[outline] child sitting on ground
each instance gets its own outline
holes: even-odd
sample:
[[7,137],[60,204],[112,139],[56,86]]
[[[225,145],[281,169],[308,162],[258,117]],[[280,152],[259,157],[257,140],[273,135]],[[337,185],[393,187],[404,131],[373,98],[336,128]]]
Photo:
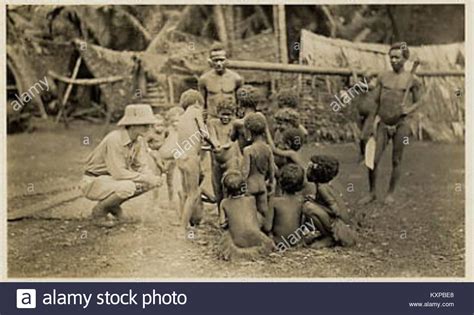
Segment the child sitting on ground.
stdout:
[[257,113],[252,113],[247,115],[244,121],[245,128],[249,131],[250,135],[251,145],[244,148],[243,157],[242,173],[247,184],[247,193],[255,197],[257,205],[257,210],[261,213],[264,218],[263,231],[269,231],[271,227],[271,222],[268,213],[268,195],[273,194],[275,187],[274,164],[274,159],[272,151],[269,145],[265,142],[266,121],[264,117]]
[[303,160],[299,151],[302,147],[304,134],[299,128],[289,128],[283,132],[281,141],[273,151],[275,155],[275,160],[276,166],[280,169],[289,163],[294,163],[304,168],[305,164]]
[[350,221],[349,216],[349,210],[342,198],[342,195],[331,185],[330,181],[335,178],[338,173],[339,163],[337,159],[329,156],[317,155],[311,157],[306,173],[308,181],[312,182],[316,184],[316,194],[314,197],[308,196],[303,206],[303,213],[307,220],[311,220],[321,234],[321,237],[311,244],[311,247],[316,248],[328,247],[333,245],[350,246],[354,245],[356,241],[356,236],[349,226]]
[[304,201],[304,197],[300,194],[297,194],[304,188],[304,169],[300,166],[296,164],[287,164],[282,168],[278,177],[278,182],[283,192],[282,197],[272,197],[270,200],[270,212],[273,213],[273,223],[272,232],[275,243],[283,242],[286,241],[293,245],[289,238],[293,234],[298,231],[302,223],[302,209]]
[[[282,142],[273,150],[275,158],[275,162],[278,169],[276,173],[278,177],[282,168],[289,163],[293,163],[298,165],[304,170],[306,164],[301,154],[300,150],[302,146],[304,136],[302,131],[298,128],[291,128],[284,131],[282,137]],[[302,195],[314,194],[315,192],[314,184],[307,181],[304,175],[304,187],[301,192]],[[281,195],[281,189],[280,185],[277,185],[275,193],[277,195]]]
[[229,197],[222,200],[221,205],[221,226],[228,226],[228,231],[224,232],[219,245],[219,256],[226,260],[231,260],[240,258],[245,259],[254,259],[264,254],[270,253],[274,246],[273,241],[260,230],[255,200],[254,196],[245,196],[246,188],[244,179],[240,171],[231,171],[224,176],[223,182],[226,193]]

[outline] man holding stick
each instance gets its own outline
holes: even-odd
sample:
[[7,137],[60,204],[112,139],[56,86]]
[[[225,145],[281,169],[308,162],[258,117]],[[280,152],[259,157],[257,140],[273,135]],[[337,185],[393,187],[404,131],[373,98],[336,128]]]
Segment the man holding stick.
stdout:
[[360,200],[358,204],[366,204],[376,200],[377,174],[377,168],[382,155],[390,140],[393,142],[392,157],[392,170],[388,193],[385,199],[385,204],[392,204],[395,200],[393,195],[401,174],[401,162],[405,144],[408,144],[408,138],[410,134],[410,130],[407,120],[410,114],[418,108],[421,89],[421,84],[415,77],[413,73],[418,63],[415,63],[412,73],[404,71],[404,66],[409,57],[409,51],[406,43],[396,43],[391,46],[389,53],[390,61],[393,71],[388,71],[381,74],[378,79],[377,94],[376,100],[377,106],[375,113],[373,136],[375,137],[375,150],[371,152],[367,152],[364,154],[373,154],[373,165],[368,166],[368,173],[370,190],[369,195]]

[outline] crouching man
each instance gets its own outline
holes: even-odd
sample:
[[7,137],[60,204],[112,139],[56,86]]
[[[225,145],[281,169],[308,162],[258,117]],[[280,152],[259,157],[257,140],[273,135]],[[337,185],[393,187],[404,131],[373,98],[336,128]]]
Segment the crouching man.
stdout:
[[[120,206],[124,201],[135,197],[149,190],[154,187],[161,186],[162,182],[160,177],[147,170],[145,160],[146,148],[142,147],[141,142],[137,140],[139,136],[143,136],[148,132],[150,127],[157,122],[149,105],[134,104],[126,106],[124,117],[117,123],[120,128],[109,133],[91,153],[87,158],[84,175],[81,185],[85,197],[98,202],[92,210],[92,218],[100,226],[113,226],[117,220],[122,219],[122,210]],[[108,213],[113,214],[110,219]]]

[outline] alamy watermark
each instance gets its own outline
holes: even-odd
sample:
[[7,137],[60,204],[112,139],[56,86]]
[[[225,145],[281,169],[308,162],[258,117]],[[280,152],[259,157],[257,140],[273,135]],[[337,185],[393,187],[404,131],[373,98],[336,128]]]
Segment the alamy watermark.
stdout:
[[282,253],[289,249],[290,247],[295,245],[299,243],[304,236],[312,232],[316,232],[316,228],[312,219],[310,219],[310,220],[304,223],[293,232],[286,237],[281,236],[282,241],[276,244],[276,246],[279,252]]
[[369,90],[369,85],[365,76],[364,79],[356,83],[346,90],[341,91],[339,96],[335,94],[335,100],[330,103],[331,109],[336,112],[338,112],[342,109],[346,107],[355,97],[368,92]]
[[207,128],[207,126],[203,126],[205,127],[196,131],[187,138],[181,141],[174,143],[177,145],[172,150],[173,155],[174,159],[178,159],[195,146],[202,143],[203,136],[204,136],[209,139],[210,134]]
[[46,75],[44,78],[35,83],[26,91],[22,93],[20,97],[18,94],[15,94],[16,100],[13,100],[11,103],[15,111],[19,111],[29,102],[36,96],[39,96],[44,90],[49,91],[49,85]]

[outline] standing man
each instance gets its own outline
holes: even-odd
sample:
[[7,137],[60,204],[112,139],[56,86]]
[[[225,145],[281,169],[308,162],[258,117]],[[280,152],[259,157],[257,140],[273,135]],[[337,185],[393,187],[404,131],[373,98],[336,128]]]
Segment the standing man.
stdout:
[[139,136],[145,136],[151,126],[157,122],[149,105],[139,104],[126,105],[124,117],[117,123],[121,128],[110,132],[90,154],[86,162],[84,175],[81,185],[85,197],[98,202],[92,210],[92,219],[97,220],[97,224],[107,226],[113,226],[115,221],[107,219],[109,212],[116,219],[122,219],[122,210],[120,206],[124,201],[135,197],[153,188],[162,184],[161,178],[153,174],[151,170],[147,169],[146,150],[138,140]]
[[204,104],[205,115],[206,121],[208,116],[212,118],[218,118],[217,109],[217,101],[223,97],[230,97],[235,105],[236,103],[236,90],[243,85],[243,78],[235,72],[226,68],[227,62],[226,50],[221,46],[215,46],[211,49],[208,61],[212,69],[205,73],[199,78],[198,87],[204,98],[205,103]]
[[404,148],[410,134],[410,129],[407,120],[411,113],[417,109],[420,104],[418,102],[420,98],[421,87],[420,83],[413,74],[404,70],[404,66],[409,57],[409,50],[406,43],[395,43],[390,48],[389,52],[390,61],[393,71],[387,71],[379,75],[378,81],[376,103],[374,134],[376,140],[376,144],[373,170],[369,169],[368,172],[370,190],[369,195],[359,201],[360,204],[366,204],[376,200],[377,174],[377,168],[382,155],[390,140],[393,142],[392,157],[392,170],[388,193],[385,199],[385,204],[392,204],[395,200],[393,195],[401,174],[401,165]]

